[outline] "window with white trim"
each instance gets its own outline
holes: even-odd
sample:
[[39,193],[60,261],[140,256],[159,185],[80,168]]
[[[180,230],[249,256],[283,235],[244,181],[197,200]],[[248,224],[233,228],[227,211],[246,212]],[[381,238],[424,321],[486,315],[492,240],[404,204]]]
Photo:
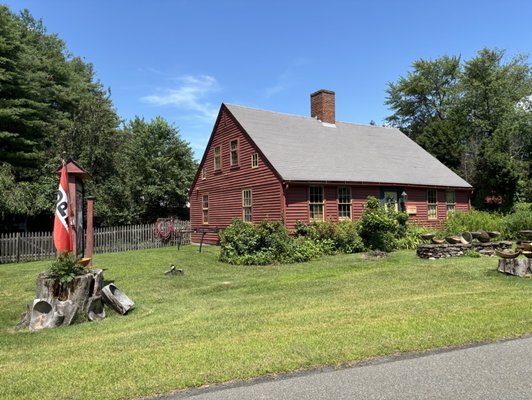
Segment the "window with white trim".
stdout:
[[206,179],[206,169],[204,168],[202,168],[201,173],[201,179],[204,180]]
[[202,206],[203,220],[203,224],[208,224],[209,219],[208,216],[208,212],[209,204],[208,195],[203,195],[202,198]]
[[446,194],[446,205],[447,215],[449,215],[455,212],[456,205],[455,192],[456,191],[447,191]]
[[339,220],[351,220],[351,187],[338,187],[338,216]]
[[214,148],[214,170],[220,170],[221,168],[221,146],[218,146]]
[[237,166],[238,164],[238,140],[232,140],[230,143],[230,165],[233,166]]
[[252,156],[251,164],[252,168],[258,168],[259,164],[259,158],[258,153],[253,153]]
[[243,221],[246,222],[252,222],[252,190],[250,189],[244,189],[242,192],[243,217]]
[[323,187],[319,186],[309,186],[309,214],[311,222],[316,221],[324,221],[324,198]]
[[431,220],[436,220],[437,218],[437,190],[436,190],[431,189],[427,191],[428,214],[428,219]]

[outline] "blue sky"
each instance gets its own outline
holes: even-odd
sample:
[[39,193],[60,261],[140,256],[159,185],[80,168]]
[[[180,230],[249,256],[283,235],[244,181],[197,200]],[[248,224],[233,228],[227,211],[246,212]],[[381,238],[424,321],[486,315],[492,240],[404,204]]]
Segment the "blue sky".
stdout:
[[149,119],[160,115],[179,128],[181,136],[191,144],[197,159],[201,158],[221,102],[225,102],[292,114],[309,115],[310,93],[322,88],[336,91],[336,120],[366,124],[373,120],[380,124],[390,112],[385,105],[387,83],[406,75],[413,61],[420,58],[433,59],[447,54],[469,59],[482,47],[507,49],[508,55],[532,52],[532,1],[506,1],[431,1],[369,0],[363,1],[218,0],[214,1],[146,0],[11,0],[2,2],[16,12],[26,7],[37,18],[41,18],[50,33],[57,33],[67,44],[68,50],[94,64],[97,77],[112,93],[112,99],[119,115],[126,120],[138,115]]

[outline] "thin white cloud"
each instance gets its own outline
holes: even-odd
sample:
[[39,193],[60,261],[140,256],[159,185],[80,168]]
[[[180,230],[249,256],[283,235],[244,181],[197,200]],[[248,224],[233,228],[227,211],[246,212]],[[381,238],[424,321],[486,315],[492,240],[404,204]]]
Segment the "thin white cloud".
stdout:
[[265,97],[270,97],[286,90],[293,86],[298,80],[298,75],[297,71],[302,67],[306,65],[309,61],[303,58],[294,60],[282,73],[280,73],[277,77],[273,86],[267,87],[264,91]]
[[146,96],[140,99],[144,102],[156,106],[173,106],[180,109],[195,112],[195,117],[201,119],[211,121],[217,117],[218,108],[208,101],[209,94],[216,92],[220,89],[218,82],[214,77],[207,75],[202,75],[194,76],[188,75],[177,78],[178,87],[169,89],[159,90],[159,93]]

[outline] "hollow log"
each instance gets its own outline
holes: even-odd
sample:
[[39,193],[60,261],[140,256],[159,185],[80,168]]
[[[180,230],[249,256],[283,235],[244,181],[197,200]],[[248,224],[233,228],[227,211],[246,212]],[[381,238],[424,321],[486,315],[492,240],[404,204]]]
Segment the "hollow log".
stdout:
[[87,314],[89,321],[93,321],[105,318],[106,315],[104,307],[104,304],[102,300],[102,296],[93,296],[89,301]]
[[127,313],[130,309],[134,308],[134,302],[124,293],[118,289],[115,285],[111,283],[106,286],[102,289],[102,297],[105,303],[115,310],[117,312],[123,315]]
[[500,272],[517,276],[522,277],[528,274],[532,274],[532,264],[531,259],[525,258],[500,258],[499,261],[497,270]]

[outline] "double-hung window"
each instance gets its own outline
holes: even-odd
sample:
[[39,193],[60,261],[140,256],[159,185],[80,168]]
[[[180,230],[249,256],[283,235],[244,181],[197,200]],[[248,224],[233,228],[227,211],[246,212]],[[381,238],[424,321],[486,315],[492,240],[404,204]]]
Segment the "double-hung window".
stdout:
[[309,211],[310,221],[324,221],[324,198],[323,187],[319,186],[309,186]]
[[208,220],[209,220],[208,216],[208,212],[209,204],[208,195],[203,195],[202,198],[202,208],[203,220],[203,224],[208,224]]
[[244,189],[242,192],[243,217],[244,222],[252,222],[252,190],[250,189]]
[[428,212],[428,219],[431,220],[436,220],[437,218],[437,192],[438,191],[430,189],[432,190],[428,190],[427,194]]
[[232,140],[230,143],[230,165],[233,166],[237,166],[238,164],[238,140]]
[[338,187],[338,216],[339,220],[351,220],[351,187]]
[[253,153],[252,156],[251,164],[252,168],[257,168],[259,165],[259,160],[258,153]]
[[448,216],[454,212],[455,210],[456,202],[455,195],[455,191],[447,191],[446,194],[446,206],[447,214]]
[[218,146],[214,148],[214,171],[222,169],[221,168],[221,146]]

